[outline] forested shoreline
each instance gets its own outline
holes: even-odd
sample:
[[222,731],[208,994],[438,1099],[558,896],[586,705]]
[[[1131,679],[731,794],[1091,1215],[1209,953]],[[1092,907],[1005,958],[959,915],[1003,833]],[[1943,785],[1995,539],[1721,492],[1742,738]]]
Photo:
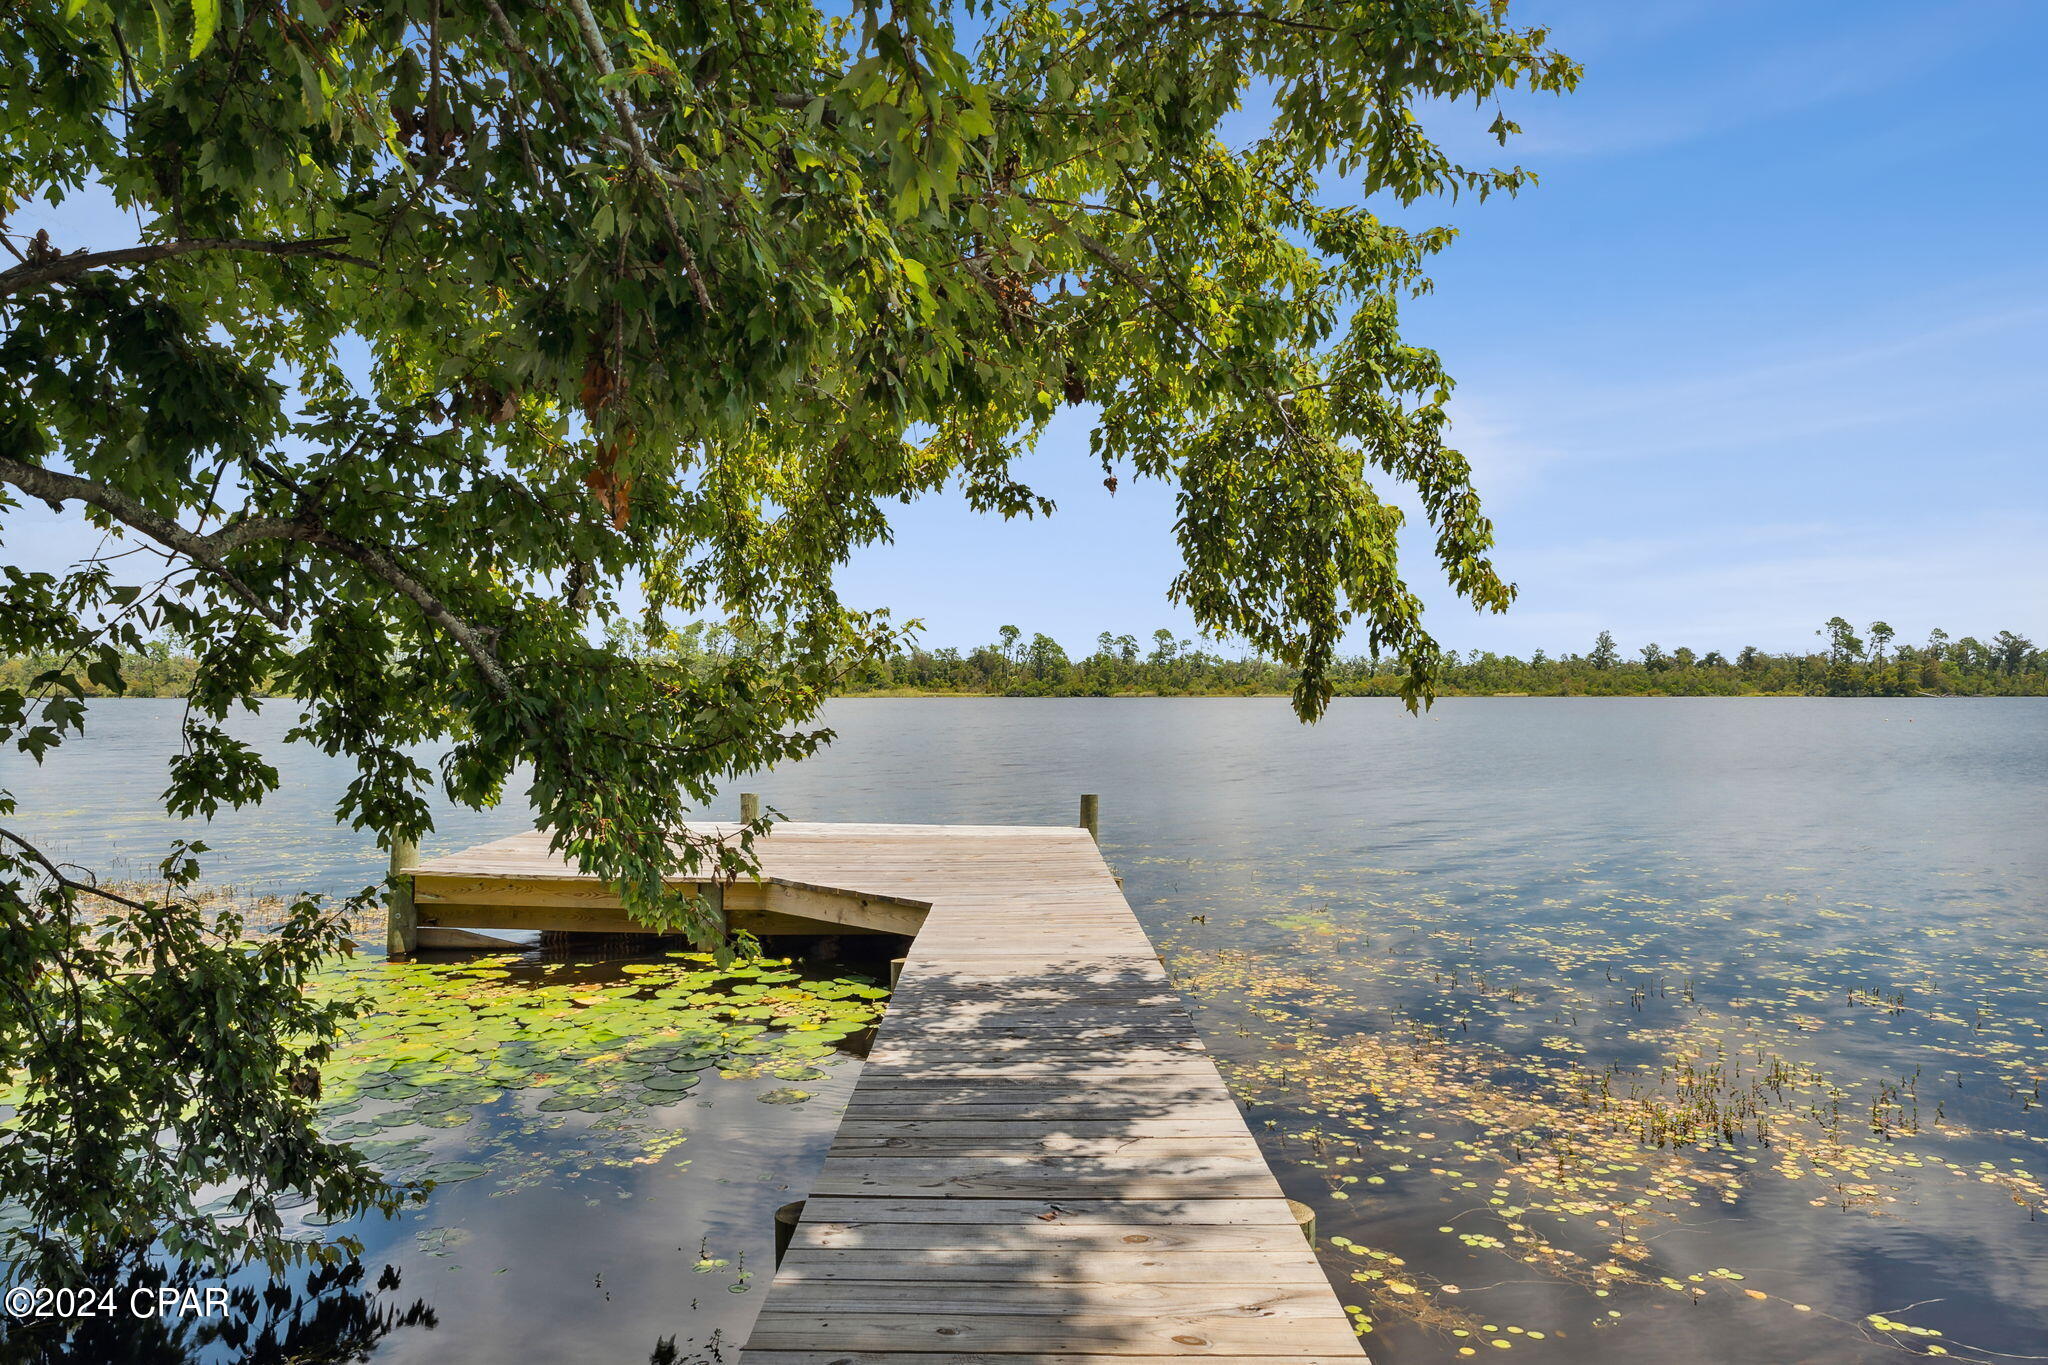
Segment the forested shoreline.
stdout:
[[[1483,651],[1447,652],[1438,687],[1443,696],[2048,696],[2048,652],[2015,631],[1999,630],[1987,640],[1935,630],[1921,644],[1901,643],[1887,624],[1877,621],[1860,632],[1838,616],[1817,631],[1820,647],[1808,653],[1770,653],[1752,646],[1730,655],[1650,642],[1627,652],[1604,630],[1584,653],[1537,652],[1526,658]],[[996,641],[970,649],[910,647],[850,670],[839,693],[851,696],[1279,696],[1292,690],[1294,671],[1268,660],[1215,653],[1161,628],[1143,643],[1134,635],[1099,634],[1093,650],[1078,657],[1047,635],[1004,626]],[[196,660],[173,643],[159,641],[123,659],[124,696],[185,696],[196,674]],[[651,645],[620,631],[612,642],[684,668],[703,667],[742,648],[734,636],[720,628],[692,624]],[[1398,696],[1402,679],[1390,660],[1365,655],[1343,658],[1331,677],[1339,696]],[[28,689],[59,660],[18,655],[0,662],[0,688]],[[110,688],[87,682],[87,695],[109,695]]]

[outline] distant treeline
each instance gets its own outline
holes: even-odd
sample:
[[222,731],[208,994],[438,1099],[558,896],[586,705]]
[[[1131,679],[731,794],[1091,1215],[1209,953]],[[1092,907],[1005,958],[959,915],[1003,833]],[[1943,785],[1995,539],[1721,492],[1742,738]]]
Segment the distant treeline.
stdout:
[[[1447,652],[1439,695],[1830,695],[1835,696],[2048,695],[2048,653],[2013,631],[2001,631],[1988,643],[1935,630],[1923,645],[1900,644],[1887,624],[1876,621],[1861,635],[1839,616],[1822,628],[1823,649],[1807,654],[1770,654],[1752,645],[1733,655],[1648,643],[1628,656],[1605,630],[1585,654],[1513,656],[1483,651]],[[1153,631],[1148,647],[1132,635],[1099,635],[1093,651],[1077,659],[1050,636],[1003,627],[998,641],[971,650],[911,648],[856,672],[845,689],[850,693],[987,694],[1019,696],[1252,695],[1285,694],[1295,681],[1291,670],[1267,660],[1229,657],[1200,648],[1164,629]],[[1339,695],[1397,696],[1402,679],[1388,660],[1365,655],[1341,660],[1333,679]]]
[[[1605,630],[1584,654],[1514,656],[1482,651],[1447,653],[1439,695],[1625,696],[1630,695],[1966,696],[2048,695],[2048,653],[2014,631],[2000,631],[1988,641],[1934,630],[1923,644],[1900,643],[1889,625],[1875,621],[1861,633],[1838,616],[1817,631],[1822,647],[1810,653],[1767,653],[1752,645],[1733,655],[1649,643],[1627,654]],[[1091,653],[1076,658],[1052,637],[1005,625],[997,641],[968,650],[908,648],[853,671],[842,690],[849,695],[1142,696],[1241,696],[1286,694],[1294,682],[1293,671],[1268,660],[1225,656],[1156,629],[1147,645],[1132,635],[1100,634]],[[130,696],[183,696],[196,668],[191,656],[166,643],[130,660],[124,669]],[[736,648],[735,639],[720,628],[692,624],[651,649],[625,631],[616,642],[685,667],[706,664]],[[1339,695],[1397,696],[1401,680],[1390,660],[1363,655],[1341,660],[1333,677]],[[19,657],[0,661],[0,687],[24,687],[54,661]]]

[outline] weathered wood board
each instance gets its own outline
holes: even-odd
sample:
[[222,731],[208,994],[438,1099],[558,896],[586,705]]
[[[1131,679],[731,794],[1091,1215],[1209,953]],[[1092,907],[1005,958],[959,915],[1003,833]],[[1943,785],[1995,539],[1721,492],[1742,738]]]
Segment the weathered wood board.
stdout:
[[[443,929],[540,930],[644,934],[648,928],[627,915],[615,890],[594,878],[581,875],[550,850],[544,835],[531,831],[419,863],[410,870],[413,903],[420,925]],[[760,934],[917,934],[927,914],[924,903],[886,892],[868,893],[808,881],[799,876],[766,876],[759,882],[709,888],[733,927]],[[720,833],[731,833],[729,827],[705,826]],[[676,883],[695,891],[699,883]]]
[[[726,907],[916,936],[874,1046],[741,1358],[748,1365],[1085,1365],[1135,1357],[1187,1357],[1240,1365],[1357,1365],[1365,1356],[1287,1201],[1092,838],[1081,828],[783,824],[760,843],[763,885],[729,889]],[[618,904],[549,855],[538,836],[521,836],[418,866],[420,922],[434,923],[438,907],[543,906],[593,918]]]

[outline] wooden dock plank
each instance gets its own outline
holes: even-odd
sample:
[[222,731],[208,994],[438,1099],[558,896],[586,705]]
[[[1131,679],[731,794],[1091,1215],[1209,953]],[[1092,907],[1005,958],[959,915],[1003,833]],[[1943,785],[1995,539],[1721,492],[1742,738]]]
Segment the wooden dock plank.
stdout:
[[1079,1227],[1101,1225],[1148,1225],[1176,1227],[1253,1225],[1295,1229],[1295,1218],[1284,1204],[1261,1198],[1207,1199],[1106,1199],[1101,1197],[1057,1200],[1008,1199],[969,1201],[940,1201],[875,1198],[846,1199],[819,1196],[806,1204],[806,1219],[850,1224],[924,1222],[951,1222],[1042,1227]]
[[1075,1309],[1062,1313],[1006,1315],[940,1311],[783,1313],[771,1299],[757,1321],[741,1359],[751,1362],[753,1350],[831,1349],[865,1351],[968,1350],[998,1357],[1019,1353],[1070,1353],[1093,1357],[1241,1355],[1251,1353],[1336,1355],[1349,1350],[1352,1362],[1361,1359],[1355,1337],[1336,1306],[1313,1317],[1284,1318],[1269,1316],[1218,1317],[1205,1312],[1180,1315],[1160,1312],[1107,1313]]
[[868,1139],[965,1138],[995,1139],[1025,1137],[1043,1142],[1058,1138],[1136,1138],[1236,1136],[1241,1132],[1241,1121],[1235,1113],[1216,1112],[1200,1115],[1082,1119],[1055,1123],[1040,1119],[894,1119],[878,1120],[850,1117],[841,1122],[837,1132],[838,1140]]
[[863,1136],[847,1133],[843,1124],[830,1149],[832,1156],[911,1159],[1041,1156],[1146,1158],[1223,1155],[1244,1159],[1264,1159],[1254,1144],[1240,1135],[1225,1133],[1197,1136],[1140,1136],[1127,1133],[1083,1137],[1038,1124],[1030,1134],[986,1134],[974,1136],[907,1135]]
[[1154,1280],[1012,1282],[992,1280],[966,1281],[841,1280],[792,1274],[779,1276],[767,1311],[785,1315],[850,1311],[875,1315],[961,1315],[1065,1318],[1077,1313],[1152,1318],[1170,1314],[1177,1317],[1291,1319],[1320,1317],[1326,1282],[1265,1283],[1165,1282]]
[[1024,859],[1025,836],[1008,835],[999,855],[948,860],[886,1016],[743,1358],[747,1365],[872,1361],[1082,1362],[1140,1355],[1302,1361],[1362,1360],[1353,1331],[1178,996],[1090,839],[1049,830],[1038,855]]
[[[764,881],[728,890],[726,904],[916,935],[881,1027],[741,1358],[744,1365],[1088,1365],[1144,1357],[1196,1358],[1222,1365],[1356,1365],[1364,1359],[1353,1330],[1191,1019],[1091,837],[1079,828],[780,824],[756,845]],[[450,903],[518,905],[524,893],[567,911],[600,911],[607,899],[529,834],[419,865]]]
[[1000,1250],[947,1248],[914,1249],[861,1247],[839,1248],[793,1247],[786,1255],[779,1274],[797,1280],[894,1281],[912,1282],[959,1281],[1029,1284],[1151,1282],[1178,1284],[1322,1284],[1325,1279],[1316,1263],[1286,1250],[1182,1250],[1162,1248],[1135,1254],[1127,1249],[1091,1251],[1069,1247]]
[[[749,1349],[745,1356],[750,1365],[992,1365],[1089,1365],[1104,1359],[1099,1355],[1083,1355],[1032,1353],[995,1355],[946,1352],[852,1351],[790,1351]],[[1355,1351],[1333,1356],[1290,1355],[1204,1355],[1205,1365],[1356,1365],[1360,1357]]]
[[798,1231],[792,1249],[847,1249],[899,1251],[948,1251],[968,1255],[1013,1251],[1057,1250],[1067,1255],[1108,1254],[1141,1258],[1171,1251],[1186,1255],[1231,1254],[1272,1251],[1286,1256],[1320,1272],[1312,1260],[1300,1256],[1301,1233],[1291,1220],[1286,1225],[1125,1223],[1039,1224],[936,1222],[855,1224],[808,1222]]

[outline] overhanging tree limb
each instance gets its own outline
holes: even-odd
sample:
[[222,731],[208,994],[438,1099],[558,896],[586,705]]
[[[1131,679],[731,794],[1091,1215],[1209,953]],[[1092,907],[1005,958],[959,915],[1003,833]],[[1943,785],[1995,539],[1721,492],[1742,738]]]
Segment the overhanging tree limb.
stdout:
[[281,630],[292,628],[292,618],[248,587],[225,562],[226,553],[262,541],[289,541],[327,548],[352,561],[414,603],[425,617],[455,640],[502,699],[513,701],[521,692],[495,651],[489,629],[464,619],[418,576],[404,568],[388,550],[338,534],[309,518],[260,517],[230,522],[211,534],[195,532],[150,510],[133,496],[108,485],[0,456],[0,480],[55,506],[70,500],[94,506],[224,581],[248,605]]
[[280,257],[311,258],[377,268],[376,261],[330,249],[347,241],[345,237],[335,236],[291,241],[272,241],[238,238],[190,238],[97,252],[80,252],[28,260],[0,272],[0,298],[57,283],[97,269],[145,263],[201,252],[216,251],[251,253]]
[[567,0],[581,37],[595,67],[606,81],[605,93],[623,128],[631,160],[653,183],[658,209],[671,245],[677,250],[698,303],[707,313],[714,310],[695,252],[684,238],[665,191],[674,178],[656,165],[648,149],[646,139],[625,92],[609,82],[616,74],[604,35],[584,0]]
[[[1083,249],[1132,287],[1183,335],[1221,367],[1223,359],[1200,327],[1180,316],[1159,293],[1155,283],[1093,236],[1077,225],[1049,214]],[[1260,386],[1256,391],[1258,396],[1269,404],[1290,439],[1298,439],[1300,434],[1284,395],[1269,387]]]
[[39,848],[26,839],[10,830],[0,828],[0,842],[14,846],[23,857],[40,868],[49,879],[60,887],[98,897],[132,910],[142,910],[146,908],[143,903],[100,886],[96,882],[74,878]]
[[282,631],[291,629],[291,617],[264,600],[224,563],[221,555],[243,539],[239,534],[217,543],[212,535],[195,532],[151,510],[134,496],[104,484],[0,455],[0,483],[7,483],[56,508],[67,502],[80,502],[97,508],[213,574],[248,606]]

